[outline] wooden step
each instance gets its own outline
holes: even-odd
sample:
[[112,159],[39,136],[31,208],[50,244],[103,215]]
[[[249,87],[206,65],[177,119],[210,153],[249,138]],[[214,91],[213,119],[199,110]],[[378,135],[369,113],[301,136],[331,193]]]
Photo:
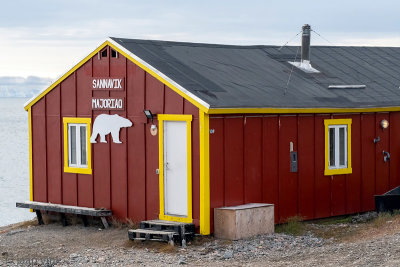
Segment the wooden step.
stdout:
[[150,220],[146,221],[141,221],[139,229],[129,230],[128,233],[129,239],[134,240],[138,240],[161,241],[168,242],[173,245],[176,241],[177,242],[183,245],[181,246],[186,246],[187,240],[193,240],[195,233],[195,225],[192,223],[186,223],[169,221],[157,220]]
[[174,231],[163,231],[152,229],[137,229],[133,230],[129,230],[128,233],[129,239],[133,240],[150,241],[157,241],[168,242],[173,245],[176,241],[179,241],[179,233],[178,233]]

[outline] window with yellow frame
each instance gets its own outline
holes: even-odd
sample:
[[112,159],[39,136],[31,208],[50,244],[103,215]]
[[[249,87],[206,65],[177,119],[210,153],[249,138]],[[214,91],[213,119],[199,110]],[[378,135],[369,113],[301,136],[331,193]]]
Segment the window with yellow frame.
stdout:
[[325,168],[324,175],[331,175],[348,174],[352,173],[351,160],[351,127],[352,119],[328,119],[324,120],[325,128]]
[[91,118],[83,118],[63,117],[64,131],[64,172],[73,173],[92,174],[91,161],[91,151],[90,134]]

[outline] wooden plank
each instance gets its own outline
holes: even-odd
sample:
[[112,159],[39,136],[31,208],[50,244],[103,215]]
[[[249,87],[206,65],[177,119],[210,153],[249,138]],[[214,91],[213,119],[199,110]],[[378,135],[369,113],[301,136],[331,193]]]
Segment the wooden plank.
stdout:
[[63,213],[74,214],[85,215],[99,217],[111,216],[113,211],[109,210],[97,209],[92,208],[72,206],[66,205],[47,203],[31,201],[26,201],[24,202],[18,202],[16,203],[16,207],[21,208],[27,208],[35,210],[43,210]]
[[134,233],[148,234],[159,235],[171,235],[178,236],[179,234],[177,232],[173,231],[161,231],[150,229],[135,229],[133,230],[129,230],[129,232]]
[[262,148],[262,117],[245,117],[244,128],[244,200],[245,203],[258,203],[262,202],[262,181]]
[[232,118],[227,116],[224,121],[225,162],[224,166],[225,180],[225,205],[230,206],[239,205],[244,203],[244,185],[243,172],[244,168],[243,163],[243,150],[244,146],[243,141],[243,117],[236,117]]
[[270,203],[275,205],[274,211],[275,223],[277,223],[279,219],[279,176],[278,152],[279,136],[279,123],[277,115],[272,117],[264,117],[263,120],[263,184],[263,203]]
[[298,119],[299,120],[298,127],[298,191],[299,211],[299,215],[304,217],[307,219],[312,219],[314,216],[314,195],[315,191],[314,186],[314,155],[315,151],[314,144],[314,116],[299,116]]
[[290,143],[293,142],[293,151],[297,151],[297,116],[279,116],[279,149],[278,153],[279,161],[279,199],[280,213],[279,222],[285,222],[290,217],[296,216],[298,213],[298,204],[297,200],[298,188],[298,184],[297,173],[290,172]]
[[173,221],[156,220],[148,220],[146,221],[142,221],[142,223],[146,223],[152,225],[161,225],[174,226],[187,225],[191,225],[192,223],[175,222]]

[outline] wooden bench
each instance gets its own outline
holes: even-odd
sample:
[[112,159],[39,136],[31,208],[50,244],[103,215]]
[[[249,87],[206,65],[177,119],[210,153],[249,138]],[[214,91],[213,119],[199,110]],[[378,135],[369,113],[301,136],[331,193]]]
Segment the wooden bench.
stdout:
[[49,203],[40,202],[32,201],[26,201],[24,202],[17,202],[15,207],[22,208],[28,208],[34,210],[36,213],[39,225],[44,224],[42,217],[41,211],[57,212],[61,214],[61,219],[63,226],[67,225],[65,214],[74,214],[79,215],[82,219],[85,226],[87,226],[87,216],[100,217],[105,229],[109,227],[107,222],[106,217],[113,215],[111,210],[91,208],[74,206],[65,205]]

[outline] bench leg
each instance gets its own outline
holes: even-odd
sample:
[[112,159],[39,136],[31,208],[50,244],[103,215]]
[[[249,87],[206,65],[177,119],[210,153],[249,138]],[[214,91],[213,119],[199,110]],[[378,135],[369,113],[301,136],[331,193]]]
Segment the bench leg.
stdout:
[[38,222],[39,225],[43,225],[44,224],[41,212],[40,210],[35,210],[37,216]]
[[105,229],[109,228],[108,222],[107,221],[105,217],[101,217],[101,220]]
[[64,227],[67,226],[67,222],[66,217],[64,213],[61,213],[61,220],[62,224]]
[[85,215],[81,215],[81,216],[83,223],[84,227],[87,227],[88,225],[88,221],[86,216]]

